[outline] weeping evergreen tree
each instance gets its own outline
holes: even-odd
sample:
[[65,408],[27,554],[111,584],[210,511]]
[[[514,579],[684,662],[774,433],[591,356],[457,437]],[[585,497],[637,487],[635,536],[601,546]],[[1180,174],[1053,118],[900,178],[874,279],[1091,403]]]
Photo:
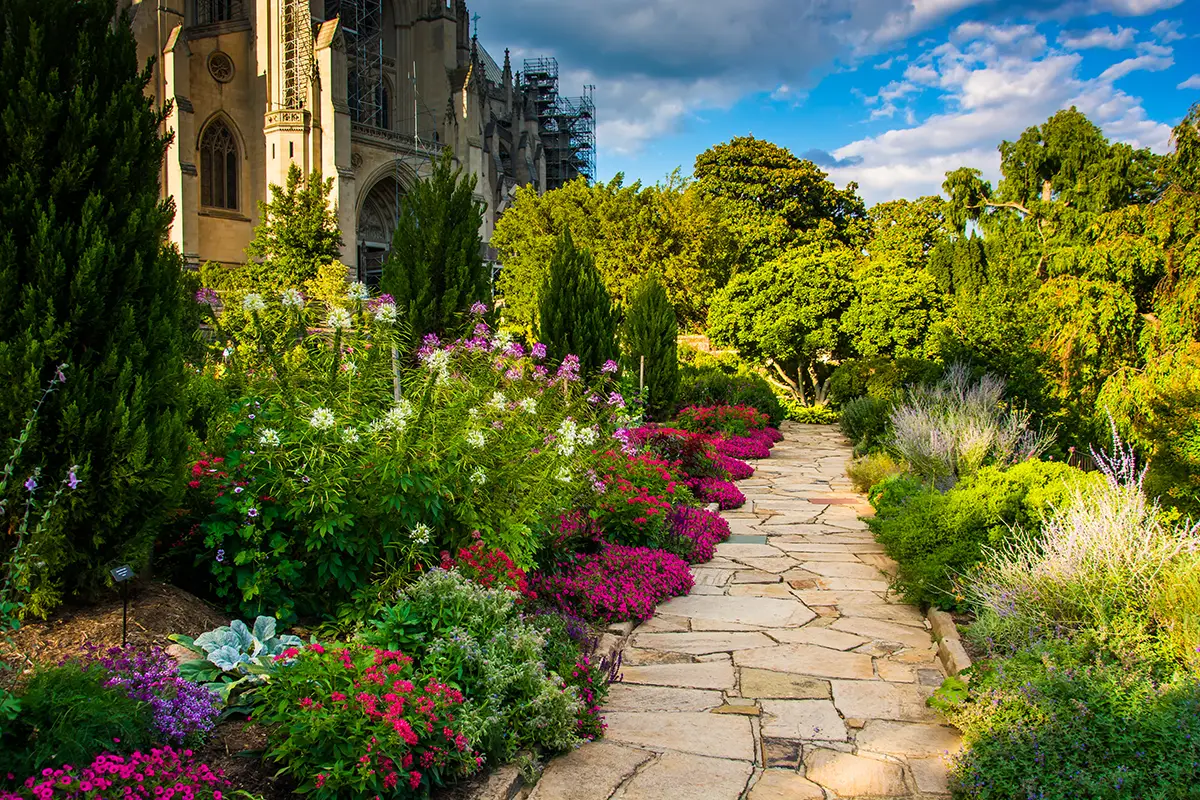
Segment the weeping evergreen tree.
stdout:
[[414,334],[419,336],[431,332],[444,332],[454,325],[456,318],[477,301],[488,300],[490,275],[482,257],[481,233],[484,205],[474,197],[476,176],[464,176],[454,165],[448,148],[433,166],[433,174],[402,197],[397,228],[394,234],[392,248],[384,267],[381,289],[392,296],[405,314]]
[[[74,464],[82,484],[66,495],[45,535],[26,544],[30,614],[43,615],[68,596],[94,594],[108,579],[108,569],[125,562],[142,572],[150,559],[155,537],[169,511],[178,506],[186,448],[182,416],[183,392],[181,258],[165,241],[174,208],[160,199],[159,172],[167,141],[159,132],[162,117],[145,93],[151,72],[139,64],[128,12],[115,19],[112,0],[6,0],[0,7],[0,443],[16,435],[57,365],[64,363],[66,382],[46,400],[9,489],[8,514],[21,514],[26,494],[24,478],[38,473],[38,497],[45,499]],[[0,519],[0,541],[13,529],[11,519]]]
[[673,412],[679,386],[677,347],[678,328],[675,310],[668,298],[664,287],[656,277],[650,276],[637,288],[630,302],[623,328],[623,337],[626,368],[634,374],[640,374],[644,358],[644,385],[648,390],[647,409],[652,419],[660,420],[668,418]]
[[589,249],[576,247],[568,229],[563,232],[551,261],[548,279],[542,290],[539,303],[540,339],[547,347],[548,357],[558,362],[570,353],[579,356],[582,375],[594,376],[606,361],[615,360],[619,355],[617,340],[617,318],[612,307],[611,299]]
[[954,291],[960,294],[977,295],[987,283],[986,258],[982,240],[973,234],[969,237],[960,237],[955,243],[952,265]]

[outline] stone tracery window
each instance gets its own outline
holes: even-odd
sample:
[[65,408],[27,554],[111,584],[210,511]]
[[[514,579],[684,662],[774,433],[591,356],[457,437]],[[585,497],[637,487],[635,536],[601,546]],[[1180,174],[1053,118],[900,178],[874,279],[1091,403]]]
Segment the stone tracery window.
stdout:
[[237,20],[244,17],[243,0],[196,0],[195,9],[195,25],[208,25]]
[[207,126],[200,141],[201,204],[206,207],[234,210],[239,209],[238,174],[238,151],[236,139],[230,127],[221,119],[215,119]]

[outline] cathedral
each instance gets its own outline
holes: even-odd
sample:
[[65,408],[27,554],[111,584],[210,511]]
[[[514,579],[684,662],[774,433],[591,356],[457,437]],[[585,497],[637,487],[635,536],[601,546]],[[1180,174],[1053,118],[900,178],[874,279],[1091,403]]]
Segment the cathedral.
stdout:
[[150,90],[157,104],[170,106],[165,126],[173,138],[163,166],[162,185],[177,207],[170,237],[190,263],[240,264],[271,184],[284,184],[291,163],[330,178],[344,243],[342,259],[355,277],[374,283],[389,249],[400,199],[447,147],[462,170],[477,177],[476,195],[486,208],[481,233],[486,246],[497,219],[511,201],[517,187],[532,184],[541,192],[580,176],[595,177],[594,106],[589,92],[576,100],[559,97],[557,63],[552,59],[528,59],[515,71],[506,50],[502,66],[478,44],[465,0],[118,0],[131,11],[141,60],[154,59]]

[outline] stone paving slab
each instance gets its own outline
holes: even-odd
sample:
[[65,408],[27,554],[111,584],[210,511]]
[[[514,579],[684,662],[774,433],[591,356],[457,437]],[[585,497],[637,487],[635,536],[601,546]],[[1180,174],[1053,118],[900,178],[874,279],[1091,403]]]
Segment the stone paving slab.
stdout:
[[530,799],[635,800],[863,800],[867,798],[947,798],[947,756],[961,748],[959,734],[924,703],[945,675],[923,616],[890,591],[895,567],[858,515],[871,513],[863,498],[854,494],[844,473],[852,453],[836,427],[784,423],[785,438],[767,460],[755,461],[756,475],[739,484],[749,501],[742,509],[725,513],[735,537],[719,546],[713,562],[692,567],[697,585],[689,596],[662,603],[654,617],[636,629],[625,652],[623,682],[613,686],[605,710],[609,736],[550,763]]

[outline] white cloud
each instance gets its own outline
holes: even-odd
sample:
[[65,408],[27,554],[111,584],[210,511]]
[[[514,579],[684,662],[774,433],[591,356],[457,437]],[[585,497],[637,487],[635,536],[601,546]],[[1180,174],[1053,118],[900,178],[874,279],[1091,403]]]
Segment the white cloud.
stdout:
[[1183,90],[1184,89],[1200,89],[1200,74],[1195,74],[1177,85],[1177,89]]
[[1142,55],[1120,61],[1107,68],[1100,76],[1099,80],[1110,82],[1117,80],[1135,71],[1161,71],[1167,69],[1173,65],[1174,61],[1171,56],[1147,55]]
[[1132,28],[1118,26],[1117,32],[1113,32],[1110,28],[1098,28],[1085,31],[1061,31],[1056,41],[1065,48],[1075,50],[1084,49],[1101,48],[1113,50],[1126,49],[1132,46],[1137,31]]
[[1151,32],[1163,42],[1169,43],[1187,38],[1179,30],[1181,22],[1176,20],[1162,20],[1151,27]]
[[1170,128],[1149,118],[1139,100],[1117,89],[1107,77],[1081,77],[1082,56],[1045,48],[1031,59],[1013,54],[1028,49],[1029,43],[1008,36],[1009,49],[995,47],[997,37],[981,30],[977,39],[960,39],[937,47],[917,59],[936,75],[936,86],[943,94],[944,110],[916,124],[855,141],[833,151],[832,158],[844,165],[831,169],[831,176],[840,183],[855,180],[868,203],[938,193],[946,171],[962,166],[981,168],[989,179],[998,180],[1000,161],[997,146],[1002,139],[1016,139],[1026,127],[1040,124],[1059,109],[1074,105],[1113,138],[1161,152],[1167,150]]

